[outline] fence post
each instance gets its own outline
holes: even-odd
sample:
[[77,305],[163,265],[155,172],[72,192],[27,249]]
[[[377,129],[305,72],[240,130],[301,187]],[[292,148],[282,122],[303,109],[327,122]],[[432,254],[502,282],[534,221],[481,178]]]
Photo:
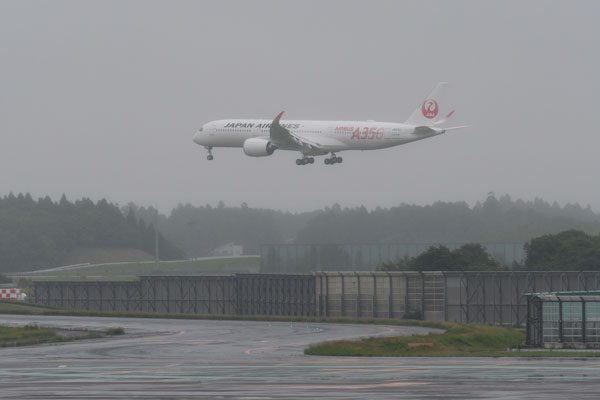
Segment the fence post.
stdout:
[[529,347],[530,346],[532,345],[531,340],[530,330],[532,329],[532,309],[531,305],[532,301],[530,295],[526,297],[527,299],[527,307],[528,313],[527,311],[526,326],[526,343]]
[[586,343],[587,339],[586,334],[586,303],[582,296],[580,297],[582,304],[582,339],[583,343]]
[[420,271],[421,281],[421,318],[425,320],[425,276],[423,272],[424,271]]
[[339,273],[341,280],[341,295],[340,310],[341,316],[345,316],[345,293],[344,280],[344,276],[342,272]]
[[447,290],[448,286],[447,281],[447,276],[445,271],[441,271],[444,279],[444,304],[443,302],[444,310],[444,321],[448,321],[448,301]]
[[329,286],[328,277],[327,273],[324,273],[325,275],[326,293],[325,291],[325,315],[326,317],[329,316],[328,309],[329,301],[328,290]]
[[409,280],[408,275],[404,272],[402,272],[405,281],[404,284],[405,288],[404,301],[404,316],[409,310],[410,312],[409,307],[410,306],[409,301],[409,297],[408,293],[409,289]]
[[357,282],[357,286],[356,303],[356,310],[355,314],[357,318],[361,316],[360,313],[361,302],[360,301],[360,277],[359,273],[355,272],[355,274]]
[[562,343],[563,341],[563,309],[562,302],[559,297],[558,301],[559,305],[559,342]]
[[388,283],[389,285],[388,306],[388,316],[391,320],[393,317],[393,285],[391,273],[387,272]]
[[377,292],[376,275],[373,271],[372,275],[373,283],[372,308],[372,318],[378,317],[377,316]]

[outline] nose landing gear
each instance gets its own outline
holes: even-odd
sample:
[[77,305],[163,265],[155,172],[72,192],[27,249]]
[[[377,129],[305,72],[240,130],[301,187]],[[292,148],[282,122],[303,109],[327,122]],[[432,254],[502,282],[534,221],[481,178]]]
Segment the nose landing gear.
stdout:
[[205,148],[206,148],[208,152],[207,159],[208,160],[210,161],[214,159],[213,155],[212,154],[212,146],[205,146]]

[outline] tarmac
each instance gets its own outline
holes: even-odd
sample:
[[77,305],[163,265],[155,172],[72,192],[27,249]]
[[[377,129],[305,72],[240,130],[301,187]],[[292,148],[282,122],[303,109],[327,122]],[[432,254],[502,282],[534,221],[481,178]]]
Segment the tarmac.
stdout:
[[352,338],[382,335],[407,335],[425,333],[429,328],[369,325],[197,320],[70,317],[14,316],[0,315],[0,323],[21,325],[29,323],[70,328],[104,328],[119,326],[125,328],[126,334],[121,336],[56,344],[0,349],[0,398],[7,399],[264,399],[588,399],[598,399],[600,391],[600,359],[584,359],[466,358],[380,358],[304,356],[303,349],[311,343],[342,338]]

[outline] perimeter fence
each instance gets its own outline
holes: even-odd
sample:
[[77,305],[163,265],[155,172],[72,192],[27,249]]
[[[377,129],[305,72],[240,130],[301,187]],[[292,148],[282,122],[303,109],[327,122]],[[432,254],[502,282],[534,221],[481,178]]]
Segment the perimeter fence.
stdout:
[[315,281],[311,275],[234,274],[219,276],[159,276],[142,277],[136,281],[117,282],[105,281],[34,281],[34,302],[39,305],[89,311],[117,312],[185,313],[215,315],[274,315],[307,316],[314,315]]
[[[424,252],[432,246],[442,245],[452,250],[459,248],[466,243],[455,243],[382,243],[360,244],[345,243],[337,244],[265,244],[260,246],[261,266],[260,272],[271,273],[302,273],[332,270],[357,271],[373,271],[384,263],[392,263],[407,257],[414,257]],[[482,243],[488,253],[503,265],[510,266],[523,263],[525,259],[524,243]]]
[[336,271],[301,275],[275,274],[237,274],[218,276],[144,277],[131,282],[43,281],[34,282],[34,300],[37,304],[78,310],[120,312],[180,313],[223,315],[265,315],[376,318],[418,318],[462,322],[477,322],[504,325],[524,325],[528,307],[525,293],[542,292],[600,290],[600,271],[549,272],[544,271],[526,272],[358,272]]

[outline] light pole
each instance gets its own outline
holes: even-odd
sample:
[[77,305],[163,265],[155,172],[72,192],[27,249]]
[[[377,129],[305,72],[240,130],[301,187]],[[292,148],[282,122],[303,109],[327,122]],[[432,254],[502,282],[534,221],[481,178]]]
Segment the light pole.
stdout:
[[158,223],[158,209],[155,209],[155,221],[154,225],[155,231],[155,265],[157,270],[158,270],[159,260],[159,244]]

